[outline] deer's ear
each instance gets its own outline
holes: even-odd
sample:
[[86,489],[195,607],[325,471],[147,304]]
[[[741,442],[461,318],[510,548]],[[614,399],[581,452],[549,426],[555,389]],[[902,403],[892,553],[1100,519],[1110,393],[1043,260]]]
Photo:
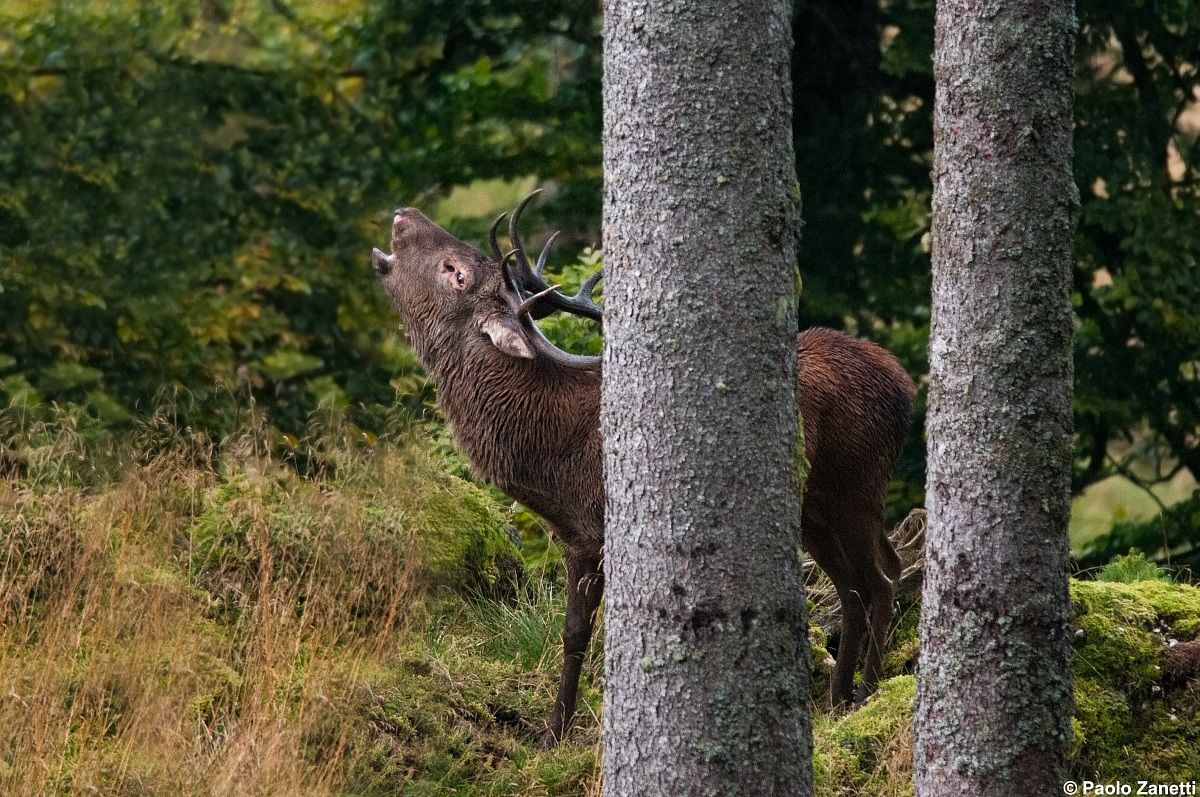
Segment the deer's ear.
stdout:
[[512,318],[499,315],[492,315],[480,323],[480,329],[499,350],[510,356],[525,359],[533,359],[535,354],[519,324]]

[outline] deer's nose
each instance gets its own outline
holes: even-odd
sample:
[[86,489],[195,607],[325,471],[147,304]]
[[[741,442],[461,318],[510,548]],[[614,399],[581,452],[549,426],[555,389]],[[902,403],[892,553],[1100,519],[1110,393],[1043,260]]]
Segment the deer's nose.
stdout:
[[393,216],[393,223],[391,233],[392,252],[398,251],[406,235],[418,227],[418,222],[424,217],[416,208],[408,207],[403,207],[395,210]]
[[377,248],[372,248],[371,259],[373,269],[378,276],[385,276],[390,272],[392,265],[390,257]]

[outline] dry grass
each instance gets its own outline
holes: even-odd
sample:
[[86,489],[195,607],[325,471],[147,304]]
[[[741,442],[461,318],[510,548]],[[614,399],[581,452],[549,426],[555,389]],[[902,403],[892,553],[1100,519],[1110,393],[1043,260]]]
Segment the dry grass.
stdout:
[[439,523],[450,527],[492,522],[487,506],[458,510],[459,490],[402,448],[365,452],[332,434],[326,437],[330,479],[302,480],[272,456],[271,436],[258,426],[215,449],[196,439],[179,438],[169,423],[145,423],[125,441],[92,438],[81,424],[60,417],[52,424],[12,423],[2,430],[8,475],[0,484],[0,788],[7,795],[297,795],[334,794],[357,753],[346,740],[360,729],[345,716],[370,674],[388,668],[409,622],[422,615],[427,587],[419,537]]
[[[285,440],[256,425],[216,446],[165,418],[151,419],[118,440],[72,415],[41,424],[0,414],[0,793],[7,795],[222,796],[312,795],[510,797],[599,794],[601,649],[594,645],[585,666],[578,724],[566,742],[551,752],[533,747],[553,706],[564,599],[553,557],[531,545],[530,560],[549,570],[516,583],[502,503],[429,458],[430,441],[400,437],[381,447],[337,421],[317,424],[304,441]],[[888,676],[876,696],[851,713],[814,713],[815,776],[819,795],[910,795],[913,680],[924,514],[916,510],[891,534],[905,564],[898,597],[903,606],[885,664]],[[1115,745],[1141,744],[1148,760],[1171,753],[1169,774],[1191,765],[1195,749],[1171,711],[1195,715],[1194,707],[1138,699],[1139,710],[1160,724]],[[1086,639],[1091,673],[1104,653],[1113,670],[1128,671],[1130,640],[1151,636],[1096,610]],[[814,626],[836,626],[838,605],[826,580],[809,572]],[[1104,748],[1103,712],[1083,711],[1080,727],[1087,750]],[[1194,605],[1190,589],[1152,581],[1145,598]],[[1161,612],[1195,625],[1194,610],[1164,605]],[[1096,583],[1092,590],[1133,589]]]
[[[44,423],[0,417],[0,587],[0,793],[16,795],[304,795],[426,793],[517,795],[598,794],[600,648],[589,657],[577,727],[568,743],[547,754],[532,748],[552,705],[558,662],[563,597],[555,578],[535,578],[511,600],[486,600],[500,574],[462,563],[481,554],[461,542],[487,537],[480,529],[504,524],[491,497],[436,468],[404,439],[373,447],[342,423],[319,424],[305,441],[283,440],[257,424],[218,445],[185,432],[171,418],[153,418],[116,440],[70,415]],[[836,599],[815,572],[808,588],[825,622],[836,622]],[[909,520],[897,530],[919,551],[919,522]],[[286,461],[302,448],[310,478],[301,478]],[[443,599],[454,587],[469,598]]]

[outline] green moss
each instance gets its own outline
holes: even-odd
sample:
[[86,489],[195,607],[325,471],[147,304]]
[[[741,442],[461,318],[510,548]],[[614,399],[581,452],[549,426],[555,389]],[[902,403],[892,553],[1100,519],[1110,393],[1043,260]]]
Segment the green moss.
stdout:
[[1080,754],[1084,740],[1084,732],[1083,725],[1076,715],[1071,718],[1071,727],[1072,737],[1069,746],[1069,751],[1068,756],[1070,761],[1075,761],[1079,759]]
[[1077,774],[1096,780],[1135,779],[1176,780],[1194,776],[1200,769],[1200,694],[1195,685],[1166,690],[1159,677],[1169,638],[1190,639],[1200,630],[1200,588],[1157,580],[1143,580],[1130,583],[1073,581],[1070,588],[1077,618],[1073,661],[1075,670]]
[[420,505],[412,511],[410,524],[416,535],[426,577],[433,583],[471,592],[494,595],[511,593],[523,570],[520,554],[509,531],[503,510],[487,491],[461,478],[440,474],[431,478]]
[[1170,634],[1180,639],[1191,639],[1200,633],[1200,589],[1186,585],[1178,585],[1160,581],[1144,581],[1134,585],[1141,598],[1152,606],[1160,623],[1167,626]]
[[819,795],[885,795],[897,797],[911,795],[912,707],[916,691],[914,676],[901,676],[881,682],[878,692],[857,710],[841,716],[818,716],[814,723],[814,792]]
[[810,687],[811,696],[815,704],[820,705],[828,702],[828,692],[835,664],[835,660],[828,651],[828,636],[821,626],[814,624],[809,624],[808,635],[810,654],[812,665]]
[[1091,678],[1124,692],[1138,692],[1146,690],[1159,675],[1164,641],[1153,633],[1158,616],[1153,604],[1144,597],[1143,590],[1150,582],[1130,584],[1075,581],[1070,588],[1075,611],[1075,634],[1072,655],[1073,668],[1079,677]]
[[[1070,585],[1076,620],[1073,655],[1076,706],[1073,720],[1072,769],[1077,777],[1101,781],[1149,779],[1167,782],[1192,778],[1200,769],[1200,690],[1197,686],[1173,687],[1160,683],[1160,669],[1169,639],[1188,640],[1195,635],[1200,614],[1200,588],[1156,580],[1129,583],[1074,581]],[[858,710],[842,716],[817,715],[814,725],[814,763],[815,793],[824,797],[859,795],[912,795],[911,768],[913,677],[904,675],[882,682],[879,693]],[[900,616],[884,666],[890,673],[907,664],[911,646],[916,645],[917,619],[915,610]]]
[[1152,699],[1129,700],[1120,693],[1097,684],[1094,680],[1083,678],[1076,683],[1076,716],[1079,726],[1079,750],[1074,769],[1078,776],[1102,781],[1148,779],[1166,782],[1190,778],[1200,771],[1200,694],[1193,688],[1156,696]]
[[1090,677],[1077,677],[1075,684],[1075,715],[1073,725],[1075,736],[1073,745],[1076,749],[1076,760],[1111,773],[1115,764],[1119,764],[1123,756],[1122,751],[1129,742],[1133,730],[1131,709],[1125,697],[1119,692]]
[[1162,782],[1178,781],[1194,779],[1200,771],[1200,686],[1194,684],[1189,688],[1167,694],[1161,699],[1140,704],[1134,720],[1138,730],[1129,749],[1125,751],[1131,776],[1135,774]]
[[914,604],[903,609],[897,620],[891,635],[888,648],[885,652],[883,660],[883,676],[888,677],[912,673],[915,669],[918,654],[919,638],[919,607]]

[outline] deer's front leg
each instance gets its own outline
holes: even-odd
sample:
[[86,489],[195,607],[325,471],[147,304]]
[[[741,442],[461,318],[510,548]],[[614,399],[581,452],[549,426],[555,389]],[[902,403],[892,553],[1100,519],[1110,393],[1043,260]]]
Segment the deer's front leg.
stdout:
[[549,727],[541,739],[541,747],[555,747],[569,729],[575,709],[580,673],[592,631],[595,613],[600,603],[604,582],[600,558],[568,554],[566,558],[567,572],[567,603],[563,639],[563,663],[557,699]]

